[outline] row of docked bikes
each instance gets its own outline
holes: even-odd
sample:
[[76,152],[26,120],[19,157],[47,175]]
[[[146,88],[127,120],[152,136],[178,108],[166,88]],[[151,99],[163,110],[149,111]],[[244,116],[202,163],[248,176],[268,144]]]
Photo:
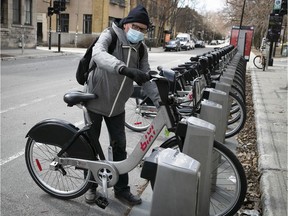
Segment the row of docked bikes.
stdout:
[[[141,163],[142,167],[141,177],[150,181],[154,193],[148,215],[233,215],[240,209],[245,197],[247,185],[244,169],[235,155],[225,144],[225,139],[234,136],[243,128],[246,119],[245,100],[245,81],[246,61],[231,44],[196,57],[192,57],[189,61],[170,69],[158,67],[158,71],[150,71],[151,80],[156,83],[161,100],[160,106],[156,108],[139,86],[134,86],[134,93],[128,101],[125,108],[126,116],[126,126],[133,131],[142,132],[141,138],[127,159],[120,161],[115,161],[105,158],[102,147],[91,131],[92,124],[85,105],[87,101],[97,98],[97,95],[76,91],[69,92],[64,95],[64,100],[69,107],[76,106],[82,109],[84,114],[85,124],[81,129],[66,121],[58,119],[46,119],[36,124],[28,132],[25,153],[26,164],[31,177],[40,188],[52,196],[62,199],[72,199],[83,195],[90,187],[94,181],[102,187],[102,195],[96,201],[97,205],[104,209],[109,203],[108,189],[116,184],[120,174],[128,173]],[[156,147],[152,144],[163,130],[168,130],[172,136]],[[153,150],[148,155],[148,150],[153,146]]]

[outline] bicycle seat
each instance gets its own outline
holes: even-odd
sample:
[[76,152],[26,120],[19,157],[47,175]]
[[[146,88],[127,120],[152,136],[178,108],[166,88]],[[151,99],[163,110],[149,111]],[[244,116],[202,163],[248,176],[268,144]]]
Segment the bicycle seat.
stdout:
[[94,94],[82,92],[80,91],[73,91],[65,94],[63,100],[68,104],[66,105],[72,107],[74,105],[83,103],[93,99],[96,99],[98,96]]

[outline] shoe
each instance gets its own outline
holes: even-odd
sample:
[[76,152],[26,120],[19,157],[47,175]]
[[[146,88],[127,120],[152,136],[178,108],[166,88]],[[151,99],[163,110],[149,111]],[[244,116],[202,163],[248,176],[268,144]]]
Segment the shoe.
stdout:
[[89,204],[95,203],[97,197],[96,194],[96,189],[90,189],[86,192],[85,197],[85,202]]
[[124,202],[130,205],[138,205],[142,203],[142,201],[140,197],[134,195],[129,191],[123,191],[115,193],[115,198],[119,199],[119,200]]

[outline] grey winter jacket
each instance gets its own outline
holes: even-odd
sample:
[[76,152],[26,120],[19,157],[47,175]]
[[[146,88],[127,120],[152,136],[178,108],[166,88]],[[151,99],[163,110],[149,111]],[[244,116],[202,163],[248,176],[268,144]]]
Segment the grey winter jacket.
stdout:
[[[140,43],[134,46],[129,43],[127,39],[124,31],[113,23],[112,27],[117,35],[117,41],[115,49],[112,54],[112,55],[108,53],[108,48],[112,40],[111,32],[107,29],[102,32],[97,42],[93,47],[92,58],[90,64],[94,61],[97,65],[96,69],[89,74],[87,85],[87,92],[93,93],[98,95],[97,99],[90,101],[87,105],[88,110],[106,116],[114,116],[123,112],[125,108],[125,104],[133,92],[133,81],[128,77],[119,74],[119,70],[123,65],[132,68],[137,68],[146,73],[151,70],[148,61],[148,55],[147,48],[144,44],[144,55],[139,62],[139,51]],[[148,82],[143,85],[145,93],[155,102],[159,99],[158,92],[155,83]]]

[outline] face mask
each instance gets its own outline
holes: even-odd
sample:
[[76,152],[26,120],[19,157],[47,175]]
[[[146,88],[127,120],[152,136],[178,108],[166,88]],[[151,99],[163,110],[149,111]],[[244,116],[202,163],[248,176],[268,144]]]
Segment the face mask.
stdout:
[[128,40],[132,43],[137,43],[143,40],[144,40],[144,35],[143,33],[138,31],[131,28],[130,28],[127,33],[126,35]]

